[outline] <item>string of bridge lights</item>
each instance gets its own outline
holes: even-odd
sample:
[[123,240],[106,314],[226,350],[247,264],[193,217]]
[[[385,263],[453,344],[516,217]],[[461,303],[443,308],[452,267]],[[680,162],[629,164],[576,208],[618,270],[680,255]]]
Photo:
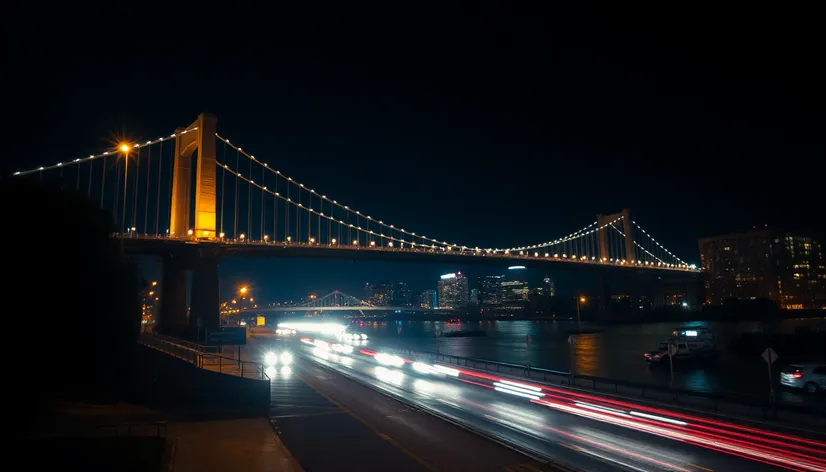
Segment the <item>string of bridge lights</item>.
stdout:
[[27,170],[14,172],[12,176],[23,176],[40,172],[63,168],[91,161],[99,158],[103,158],[125,152],[129,152],[134,149],[141,149],[145,147],[164,142],[178,137],[189,132],[198,130],[198,126],[181,131],[180,133],[173,133],[168,136],[158,138],[154,140],[149,140],[144,143],[139,143],[129,144],[127,143],[121,144],[113,150],[91,155],[81,158],[76,158],[70,161],[62,162],[49,166],[43,166]]
[[579,237],[584,236],[589,233],[583,233],[593,226],[597,224],[597,222],[594,222],[581,229],[559,239],[529,246],[516,247],[506,249],[512,252],[515,251],[535,249],[543,248],[559,244],[570,241]]
[[[594,228],[596,221],[585,227],[566,236],[554,240],[532,245],[509,248],[480,248],[441,241],[403,229],[373,218],[327,197],[272,168],[230,141],[216,133],[217,138],[256,164],[297,187],[299,191],[304,190],[324,201],[348,213],[367,220],[368,229],[341,220],[337,220],[332,216],[304,205],[254,182],[252,178],[245,177],[239,172],[230,168],[226,163],[219,163],[222,169],[230,173],[269,194],[319,217],[366,235],[388,239],[390,247],[395,241],[401,245],[408,244],[414,248],[440,249],[444,251],[460,250],[460,252],[495,254],[500,253],[508,255],[517,251],[522,255],[527,251],[546,248],[585,238],[589,235],[602,230],[610,225],[625,239],[626,234],[613,226],[622,216],[598,228]],[[197,131],[199,127],[194,127],[143,143],[123,144],[119,148],[48,166],[43,166],[13,173],[14,176],[23,176],[67,167],[122,153],[126,153],[173,139],[190,132]],[[693,268],[657,241],[634,221],[631,223],[664,252],[675,259],[679,264],[668,264],[635,241],[635,245],[652,257],[658,260],[662,266]],[[390,231],[389,236],[382,231],[376,232],[370,228],[371,222]],[[410,242],[393,236],[393,231],[411,237]],[[419,243],[416,239],[426,241],[431,244]],[[570,259],[576,259],[577,255],[571,255]],[[631,264],[643,262],[632,260]],[[562,254],[563,258],[568,259],[567,254]],[[545,253],[545,257],[550,257],[550,253]],[[534,256],[538,257],[539,253],[535,251]],[[558,253],[552,256],[558,258]],[[615,259],[620,264],[620,258]]]
[[[395,231],[408,236],[426,241],[432,244],[425,244],[397,239],[393,240],[423,247],[467,251],[478,253],[483,252],[491,254],[502,253],[508,254],[514,252],[543,248],[572,241],[586,236],[605,228],[587,230],[598,223],[594,222],[583,228],[564,237],[545,243],[528,246],[509,248],[482,248],[441,241],[403,229],[376,219],[326,196],[280,172],[233,143],[228,139],[216,133],[218,139],[242,155],[278,177],[285,179],[287,183],[295,185],[299,191],[304,190],[324,201],[347,212],[366,219],[368,222],[368,230],[324,215],[324,217],[333,222],[346,225],[369,234],[390,238],[382,233],[376,233],[369,229],[370,222],[376,224],[391,231]],[[316,215],[323,215],[311,208],[298,204],[268,189],[266,191],[275,196],[307,210]],[[223,168],[263,190],[263,186],[252,183],[252,179],[247,179],[224,163]]]
[[[231,168],[226,163],[216,162],[223,170],[257,188],[260,190],[296,207],[307,211],[312,214],[325,219],[332,223],[338,224],[351,230],[359,231],[368,236],[373,236],[390,240],[392,242],[398,242],[403,249],[403,244],[409,244],[414,247],[419,246],[425,248],[435,248],[435,246],[431,246],[413,241],[407,241],[397,238],[392,235],[386,235],[382,233],[376,233],[372,230],[361,228],[360,226],[345,222],[344,220],[336,220],[333,216],[327,215],[310,207],[294,201],[292,199],[270,189],[262,184],[257,183],[252,179],[245,176]],[[314,240],[311,234],[307,236]],[[292,241],[288,235],[288,241]],[[346,241],[342,243],[347,245]]]
[[668,249],[663,246],[657,241],[634,221],[632,223],[635,227],[641,231],[654,243],[659,247],[664,250],[667,254],[671,256],[681,264],[688,266],[688,264],[672,253]]
[[321,199],[345,211],[367,220],[368,224],[373,223],[391,231],[396,231],[411,237],[420,239],[432,243],[429,245],[420,243],[416,243],[428,247],[435,245],[439,247],[445,246],[448,250],[456,250],[493,253],[506,251],[505,249],[483,248],[475,247],[442,241],[399,228],[394,225],[386,223],[382,220],[378,220],[357,210],[351,208],[321,194],[275,169],[271,168],[268,164],[258,159],[253,155],[245,151],[241,147],[234,144],[228,139],[216,133],[217,138],[238,152],[275,175],[295,185],[299,190],[305,190]]
[[[332,223],[341,225],[349,230],[357,231],[365,235],[389,240],[388,247],[393,248],[395,247],[391,244],[395,242],[399,243],[399,248],[404,249],[404,244],[408,244],[414,249],[418,248],[423,249],[440,249],[448,252],[451,248],[444,246],[429,245],[412,241],[407,241],[396,237],[391,234],[376,233],[375,231],[363,228],[357,225],[340,220],[297,202],[276,192],[233,169],[226,164],[216,161],[219,166],[226,172],[246,182],[250,185],[256,188],[298,208],[308,211],[311,214],[323,218]],[[545,258],[563,259],[567,260],[593,262],[597,260],[596,256],[591,256],[590,258],[586,255],[579,256],[575,254],[569,255],[565,253],[562,254],[556,253],[552,255],[549,253],[544,253]],[[602,230],[610,226],[615,229],[617,228],[613,225],[624,218],[621,216],[597,228],[593,229],[584,234],[591,234]],[[491,249],[487,249],[469,248],[465,247],[460,253],[471,254],[483,252],[497,254]],[[618,258],[602,258],[600,262],[605,263],[609,262],[621,265],[629,264],[627,260]],[[642,261],[632,260],[629,265],[653,265],[653,263]],[[506,249],[500,251],[506,256],[511,255],[512,250]],[[670,264],[662,263],[661,267],[676,267],[676,264]],[[316,242],[309,232],[308,237],[311,244]],[[369,240],[368,245],[372,247],[375,246],[375,240]],[[355,245],[361,245],[357,238],[352,244]],[[519,251],[519,256],[525,256],[524,250]],[[535,252],[533,257],[541,257],[539,253]],[[287,242],[292,242],[288,235]],[[265,242],[268,235],[264,234]],[[594,224],[590,224],[587,228],[594,226]],[[345,240],[342,245],[348,245]],[[283,174],[278,174],[283,178]],[[223,232],[220,237],[224,237]],[[245,239],[242,235],[240,239]]]
[[[665,261],[660,258],[641,245],[635,240],[632,242],[641,250],[658,261],[658,266],[673,267],[671,268],[680,267],[684,267],[694,269],[695,267],[684,262],[672,254],[665,248],[661,245],[657,245],[674,258],[678,263],[676,264]],[[617,228],[612,224],[612,228],[625,239],[627,234]],[[651,265],[654,263],[644,262],[645,265]],[[637,228],[641,230],[633,220],[632,222]]]

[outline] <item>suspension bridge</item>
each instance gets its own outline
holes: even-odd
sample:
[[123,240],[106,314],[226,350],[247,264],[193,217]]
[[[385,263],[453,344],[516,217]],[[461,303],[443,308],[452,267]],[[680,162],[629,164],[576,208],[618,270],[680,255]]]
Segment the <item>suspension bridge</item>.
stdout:
[[[310,257],[393,260],[462,259],[461,263],[500,259],[523,264],[556,264],[651,271],[700,272],[698,268],[679,258],[630,217],[628,209],[612,215],[604,215],[574,232],[542,242],[510,247],[486,247],[468,242],[450,242],[426,236],[354,208],[270,166],[267,161],[217,132],[217,116],[202,113],[191,125],[155,139],[124,141],[97,154],[72,158],[54,164],[16,172],[13,176],[58,182],[64,190],[84,194],[112,215],[114,236],[120,239],[126,252],[164,257],[163,302],[160,316],[179,328],[187,324],[200,327],[218,326],[217,269],[218,259],[230,255],[274,257]],[[186,314],[186,270],[193,271],[192,290],[215,295],[192,296],[192,317]]]

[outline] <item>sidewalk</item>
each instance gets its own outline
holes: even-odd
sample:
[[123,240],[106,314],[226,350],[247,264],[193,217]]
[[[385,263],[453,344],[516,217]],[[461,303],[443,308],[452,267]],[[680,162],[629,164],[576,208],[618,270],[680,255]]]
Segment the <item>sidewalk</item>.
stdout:
[[276,435],[267,418],[250,419],[170,423],[168,434],[171,450],[170,472],[218,472],[233,471],[246,472],[269,471],[302,472],[301,467]]
[[227,471],[250,472],[265,471],[304,472],[276,434],[267,418],[202,421],[165,421],[166,415],[159,411],[140,406],[122,403],[113,405],[73,404],[64,406],[64,424],[85,435],[127,437],[165,437],[166,445],[161,472],[223,472]]

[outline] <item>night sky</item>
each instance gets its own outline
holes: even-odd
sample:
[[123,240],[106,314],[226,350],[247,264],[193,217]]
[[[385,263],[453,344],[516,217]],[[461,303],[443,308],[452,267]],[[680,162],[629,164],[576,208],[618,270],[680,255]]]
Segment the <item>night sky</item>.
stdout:
[[[596,215],[631,207],[636,220],[685,261],[698,262],[697,237],[762,225],[811,229],[821,236],[824,141],[824,78],[816,45],[824,40],[812,14],[772,12],[589,11],[520,11],[488,3],[483,7],[411,11],[346,10],[308,16],[271,11],[185,21],[171,13],[156,15],[110,12],[111,16],[53,17],[9,11],[2,23],[7,43],[3,92],[8,135],[3,174],[100,151],[115,132],[138,137],[165,135],[205,111],[217,114],[219,132],[286,173],[361,211],[422,234],[473,246],[502,247],[536,243],[565,235],[594,221]],[[257,285],[270,297],[285,298],[328,289],[355,290],[368,280],[405,278],[420,290],[451,268],[428,264],[395,265],[366,263],[230,260],[221,265],[230,286],[240,280]]]

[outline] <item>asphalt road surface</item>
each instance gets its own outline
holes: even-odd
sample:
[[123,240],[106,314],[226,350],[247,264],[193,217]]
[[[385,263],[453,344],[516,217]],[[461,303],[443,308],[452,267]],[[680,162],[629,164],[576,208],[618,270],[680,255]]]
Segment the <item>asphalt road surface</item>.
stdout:
[[[271,419],[283,442],[307,472],[325,472],[333,470],[385,471],[443,471],[466,470],[520,472],[537,472],[550,469],[530,458],[428,414],[418,411],[302,357],[296,356],[290,363],[280,362],[266,372],[271,378]],[[251,360],[268,349],[252,341],[245,357]]]
[[[551,459],[582,470],[666,470],[681,471],[774,470],[778,468],[805,471],[826,471],[826,443],[820,440],[709,419],[542,385],[517,382],[467,369],[455,370],[455,366],[432,366],[375,352],[365,348],[335,341],[306,340],[288,346],[276,345],[275,350],[288,349],[310,360],[320,367],[303,367],[313,383],[334,390],[344,397],[355,385],[340,378],[337,373],[419,408],[468,426]],[[473,463],[462,466],[473,470]]]

